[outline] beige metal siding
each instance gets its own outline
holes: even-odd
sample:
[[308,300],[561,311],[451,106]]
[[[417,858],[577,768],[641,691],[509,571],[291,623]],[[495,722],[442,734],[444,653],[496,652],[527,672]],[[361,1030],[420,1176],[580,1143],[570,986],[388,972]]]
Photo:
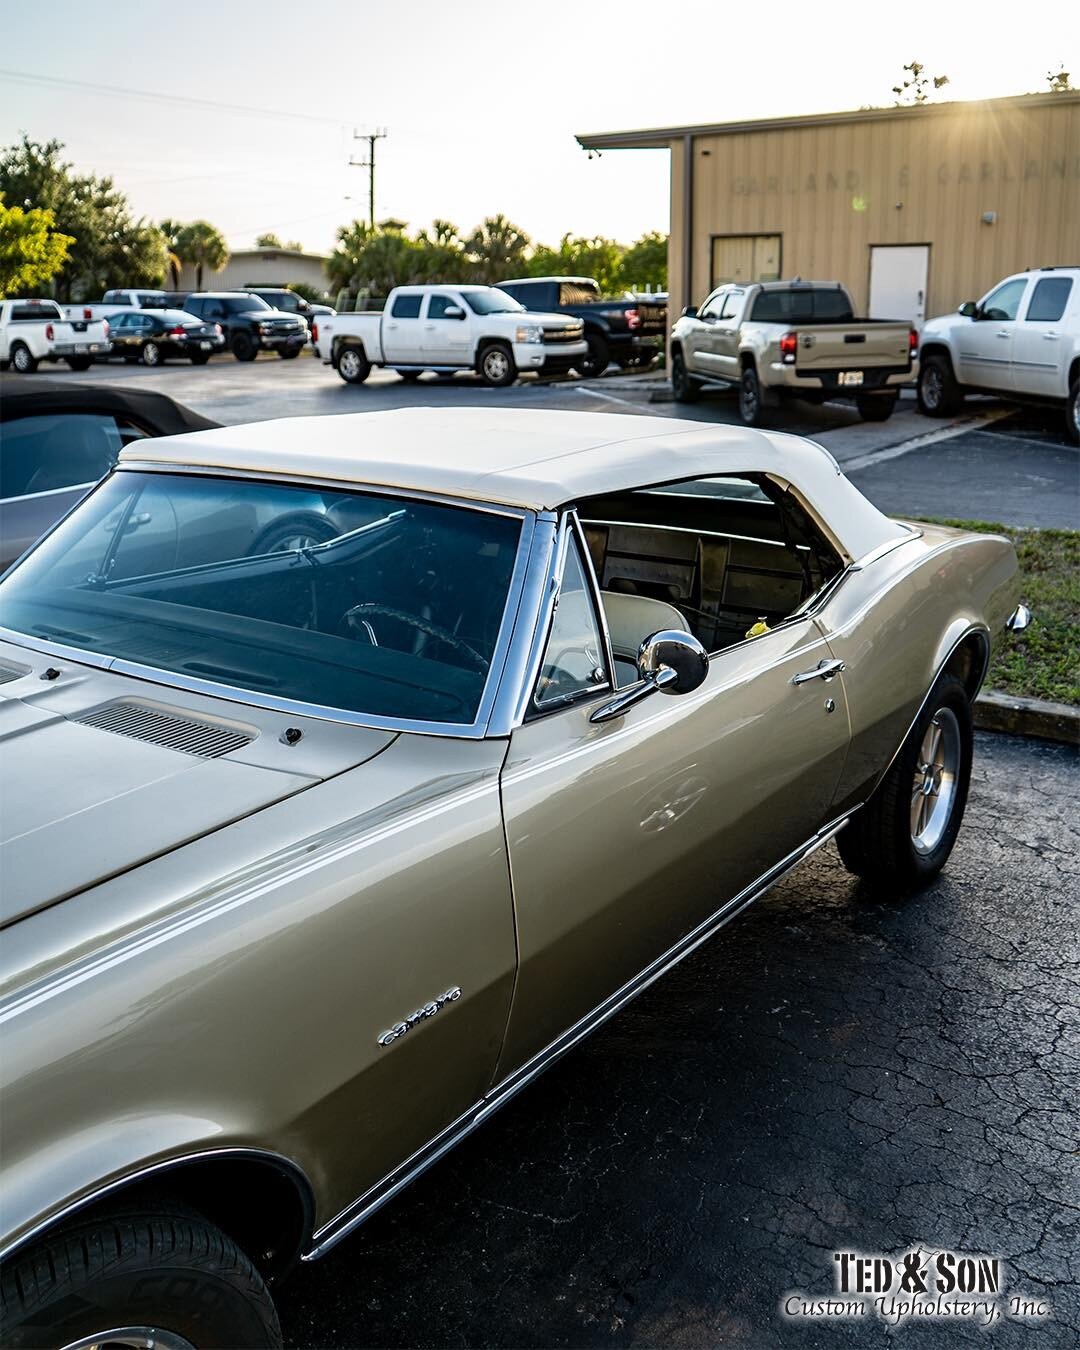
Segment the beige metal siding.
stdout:
[[[671,311],[701,300],[710,282],[713,235],[782,235],[783,275],[840,280],[847,285],[860,312],[868,305],[870,246],[885,244],[930,244],[926,317],[954,309],[962,300],[982,296],[1001,276],[1032,266],[1080,263],[1080,96],[1063,95],[898,111],[896,115],[871,114],[865,120],[821,119],[803,124],[699,133],[694,139],[693,295],[682,296],[681,242],[683,230],[682,139],[672,145]],[[996,212],[995,224],[981,222],[985,212]]]

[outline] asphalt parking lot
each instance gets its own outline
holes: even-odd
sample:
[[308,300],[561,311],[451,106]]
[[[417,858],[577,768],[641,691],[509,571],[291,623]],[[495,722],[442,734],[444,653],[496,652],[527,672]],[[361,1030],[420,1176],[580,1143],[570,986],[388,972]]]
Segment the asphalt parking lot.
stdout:
[[1080,1066],[1080,955],[1076,917],[1080,868],[1080,768],[1071,749],[980,734],[967,818],[948,868],[931,889],[904,904],[885,903],[855,883],[830,844],[552,1070],[324,1261],[302,1269],[277,1292],[288,1344],[295,1347],[602,1346],[872,1346],[892,1344],[896,1329],[879,1320],[790,1323],[779,1312],[783,1296],[793,1290],[824,1297],[833,1290],[834,1251],[889,1252],[947,1249],[1002,1257],[1004,1292],[1042,1300],[1050,1315],[1026,1322],[1004,1319],[987,1331],[968,1319],[905,1324],[904,1343],[941,1347],[977,1345],[1073,1347],[1080,1343],[1080,1183],[1076,1103]]
[[[894,515],[928,515],[999,521],[1012,525],[1080,527],[1080,452],[1064,440],[1063,414],[1036,411],[1012,412],[989,399],[970,399],[961,416],[947,423],[932,421],[918,414],[913,397],[906,394],[894,416],[884,424],[864,424],[847,404],[785,404],[770,420],[775,429],[811,436],[827,446],[861,489],[884,510]],[[375,371],[363,386],[346,386],[331,369],[306,353],[301,360],[284,362],[269,354],[248,365],[222,356],[197,369],[179,361],[153,370],[113,363],[70,378],[158,388],[208,416],[229,424],[275,417],[367,411],[420,403],[448,407],[475,404],[688,417],[718,424],[739,423],[734,396],[721,390],[710,391],[698,404],[686,406],[671,403],[662,374],[623,376],[614,372],[598,380],[526,378],[507,390],[490,390],[469,374],[446,380],[427,374],[416,384],[407,384],[391,371]]]

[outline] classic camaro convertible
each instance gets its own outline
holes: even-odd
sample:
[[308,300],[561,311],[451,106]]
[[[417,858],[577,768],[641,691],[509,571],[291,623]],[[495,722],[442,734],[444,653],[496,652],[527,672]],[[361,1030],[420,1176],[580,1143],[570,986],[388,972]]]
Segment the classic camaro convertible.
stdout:
[[829,838],[855,873],[901,889],[925,883],[945,864],[963,815],[972,757],[971,704],[1001,630],[1025,622],[1007,540],[888,520],[858,493],[825,450],[797,437],[655,418],[550,412],[418,409],[273,422],[139,441],[123,450],[116,470],[6,575],[2,585],[1,728],[3,1345],[245,1347],[280,1343],[268,1282],[325,1252],[544,1069]]

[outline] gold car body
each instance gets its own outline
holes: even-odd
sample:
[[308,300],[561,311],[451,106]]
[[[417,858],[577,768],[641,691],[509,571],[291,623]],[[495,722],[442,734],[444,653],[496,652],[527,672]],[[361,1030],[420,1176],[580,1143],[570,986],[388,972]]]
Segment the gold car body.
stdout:
[[[835,832],[885,773],[939,673],[951,662],[974,694],[1015,599],[1016,559],[1007,540],[887,520],[854,489],[823,449],[794,437],[639,417],[418,410],[261,424],[141,443],[124,452],[118,472],[194,472],[385,487],[516,514],[523,536],[494,668],[475,724],[449,729],[274,707],[275,700],[98,660],[60,644],[2,631],[0,713],[9,822],[2,855],[6,926],[0,948],[4,1248],[9,1251],[78,1207],[119,1187],[166,1175],[174,1191],[195,1185],[223,1226],[243,1227],[242,1209],[265,1226],[257,1248],[266,1268],[322,1253],[547,1066]],[[702,687],[681,697],[648,697],[612,721],[589,720],[611,685],[540,717],[528,708],[556,602],[565,552],[583,531],[573,504],[604,493],[740,472],[761,475],[791,491],[836,548],[843,569],[792,619],[714,653]],[[197,764],[172,788],[176,752],[156,746],[152,773],[141,761],[120,809],[93,797],[100,733],[78,720],[101,702],[148,689],[161,704],[232,717],[260,733],[245,762]],[[792,676],[833,658],[846,663],[838,679],[795,685]],[[285,720],[305,731],[298,754],[280,743]]]

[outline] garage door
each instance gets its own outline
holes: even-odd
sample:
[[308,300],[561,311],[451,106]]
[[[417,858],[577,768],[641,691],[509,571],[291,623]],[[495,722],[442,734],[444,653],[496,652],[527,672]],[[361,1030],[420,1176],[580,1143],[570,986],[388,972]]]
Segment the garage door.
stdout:
[[711,288],[728,281],[743,283],[779,280],[781,273],[781,236],[777,234],[763,235],[715,236],[712,240],[711,269]]

